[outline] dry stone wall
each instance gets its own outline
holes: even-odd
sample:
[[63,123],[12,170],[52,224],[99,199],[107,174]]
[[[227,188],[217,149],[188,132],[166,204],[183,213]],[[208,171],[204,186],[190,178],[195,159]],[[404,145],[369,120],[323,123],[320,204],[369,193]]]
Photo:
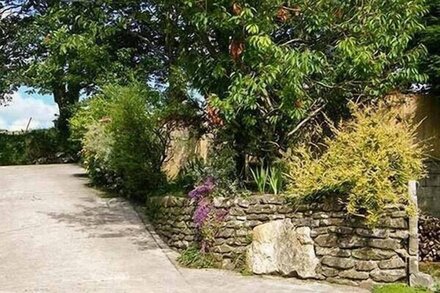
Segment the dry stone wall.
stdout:
[[[373,283],[408,282],[411,275],[418,276],[418,261],[417,218],[408,218],[403,208],[389,208],[375,229],[369,229],[360,219],[350,218],[340,205],[328,203],[294,204],[285,201],[282,197],[270,196],[255,196],[247,198],[213,198],[214,209],[227,210],[227,215],[222,222],[211,251],[221,262],[224,268],[231,269],[244,263],[255,273],[264,274],[278,274],[306,278],[319,279],[351,285],[367,285]],[[172,197],[151,198],[148,204],[155,229],[171,247],[181,251],[196,241],[197,236],[192,217],[195,207],[189,199]]]

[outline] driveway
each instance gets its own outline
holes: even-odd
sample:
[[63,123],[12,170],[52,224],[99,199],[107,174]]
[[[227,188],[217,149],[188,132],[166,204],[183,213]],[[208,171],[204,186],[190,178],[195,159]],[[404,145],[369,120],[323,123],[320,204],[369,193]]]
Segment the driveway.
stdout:
[[104,193],[91,187],[83,169],[75,165],[39,165],[33,166],[0,167],[0,292],[205,292],[213,293],[268,292],[362,292],[361,289],[315,282],[304,282],[299,280],[255,277],[245,277],[235,273],[221,270],[194,270],[178,267],[174,261],[175,254],[165,247],[150,229],[146,229],[143,223],[130,204],[121,199],[106,199]]

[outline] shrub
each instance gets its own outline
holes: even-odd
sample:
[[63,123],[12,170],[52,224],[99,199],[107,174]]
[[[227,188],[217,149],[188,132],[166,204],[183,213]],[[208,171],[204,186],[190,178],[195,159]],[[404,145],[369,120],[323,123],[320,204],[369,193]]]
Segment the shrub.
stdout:
[[111,97],[112,101],[110,105],[110,119],[109,128],[113,136],[112,154],[110,158],[112,167],[122,176],[125,189],[131,194],[137,196],[146,189],[151,190],[156,188],[163,183],[165,177],[161,170],[162,163],[165,157],[165,150],[167,143],[166,134],[162,132],[158,125],[158,121],[156,103],[158,99],[158,95],[140,86],[133,86],[131,87],[123,87],[107,88],[106,93]]
[[100,185],[104,185],[113,190],[117,189],[121,186],[115,185],[117,176],[111,166],[110,158],[114,139],[106,124],[98,122],[93,122],[88,126],[88,130],[84,134],[82,142],[83,147],[82,152],[83,158],[83,162],[90,176],[94,182]]
[[70,120],[70,129],[71,133],[70,136],[71,140],[77,142],[81,142],[89,128],[94,124],[98,123],[100,120],[108,115],[108,111],[109,101],[104,95],[97,95],[82,101],[75,106],[73,111],[74,115]]
[[334,138],[324,140],[326,148],[321,156],[316,157],[309,148],[302,146],[295,149],[291,154],[286,156],[287,161],[289,182],[288,189],[290,196],[306,199],[313,199],[334,193],[346,195],[346,205],[348,214],[366,217],[368,223],[373,224],[377,222],[385,205],[394,205],[400,203],[413,207],[409,198],[407,186],[409,180],[416,180],[424,174],[423,157],[423,147],[415,142],[415,127],[411,126],[409,122],[399,119],[398,113],[394,110],[389,110],[385,105],[380,105],[376,111],[374,107],[361,108],[352,105],[353,119],[342,126],[338,129],[334,128]]
[[44,129],[34,130],[27,132],[11,134],[12,133],[0,133],[0,165],[21,165],[39,163],[54,163],[59,162],[72,161],[77,151],[73,148],[65,145],[61,139],[57,130],[53,128],[49,129]]
[[143,199],[146,194],[159,186],[164,181],[164,176],[161,170],[161,166],[165,156],[165,148],[167,144],[166,136],[162,131],[159,124],[160,102],[159,94],[150,90],[139,84],[133,84],[129,86],[108,86],[103,89],[102,94],[82,104],[78,109],[71,121],[73,138],[81,140],[83,147],[83,157],[86,168],[95,182],[106,185],[114,189],[122,189],[127,196]]

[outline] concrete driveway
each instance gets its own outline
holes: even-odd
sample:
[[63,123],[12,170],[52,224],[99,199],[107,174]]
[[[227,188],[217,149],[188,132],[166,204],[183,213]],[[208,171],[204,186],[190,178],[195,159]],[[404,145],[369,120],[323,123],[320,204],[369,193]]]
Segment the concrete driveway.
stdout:
[[185,292],[233,292],[238,293],[243,292],[362,292],[362,289],[289,279],[253,277],[245,277],[232,272],[217,270],[191,270],[176,266],[173,260],[174,254],[160,244],[154,233],[147,230],[138,215],[126,201],[119,199],[105,199],[102,192],[90,187],[83,169],[75,165],[41,165],[34,166],[0,167],[0,292]]

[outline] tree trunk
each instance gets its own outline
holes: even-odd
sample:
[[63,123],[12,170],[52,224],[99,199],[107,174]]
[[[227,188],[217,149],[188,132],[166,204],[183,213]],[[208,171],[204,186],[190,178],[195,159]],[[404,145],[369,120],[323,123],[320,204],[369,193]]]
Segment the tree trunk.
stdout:
[[80,91],[80,87],[77,85],[58,85],[53,89],[54,99],[58,106],[59,110],[59,115],[55,125],[59,132],[60,136],[63,140],[67,140],[70,134],[69,120],[72,115],[72,107],[79,101]]

